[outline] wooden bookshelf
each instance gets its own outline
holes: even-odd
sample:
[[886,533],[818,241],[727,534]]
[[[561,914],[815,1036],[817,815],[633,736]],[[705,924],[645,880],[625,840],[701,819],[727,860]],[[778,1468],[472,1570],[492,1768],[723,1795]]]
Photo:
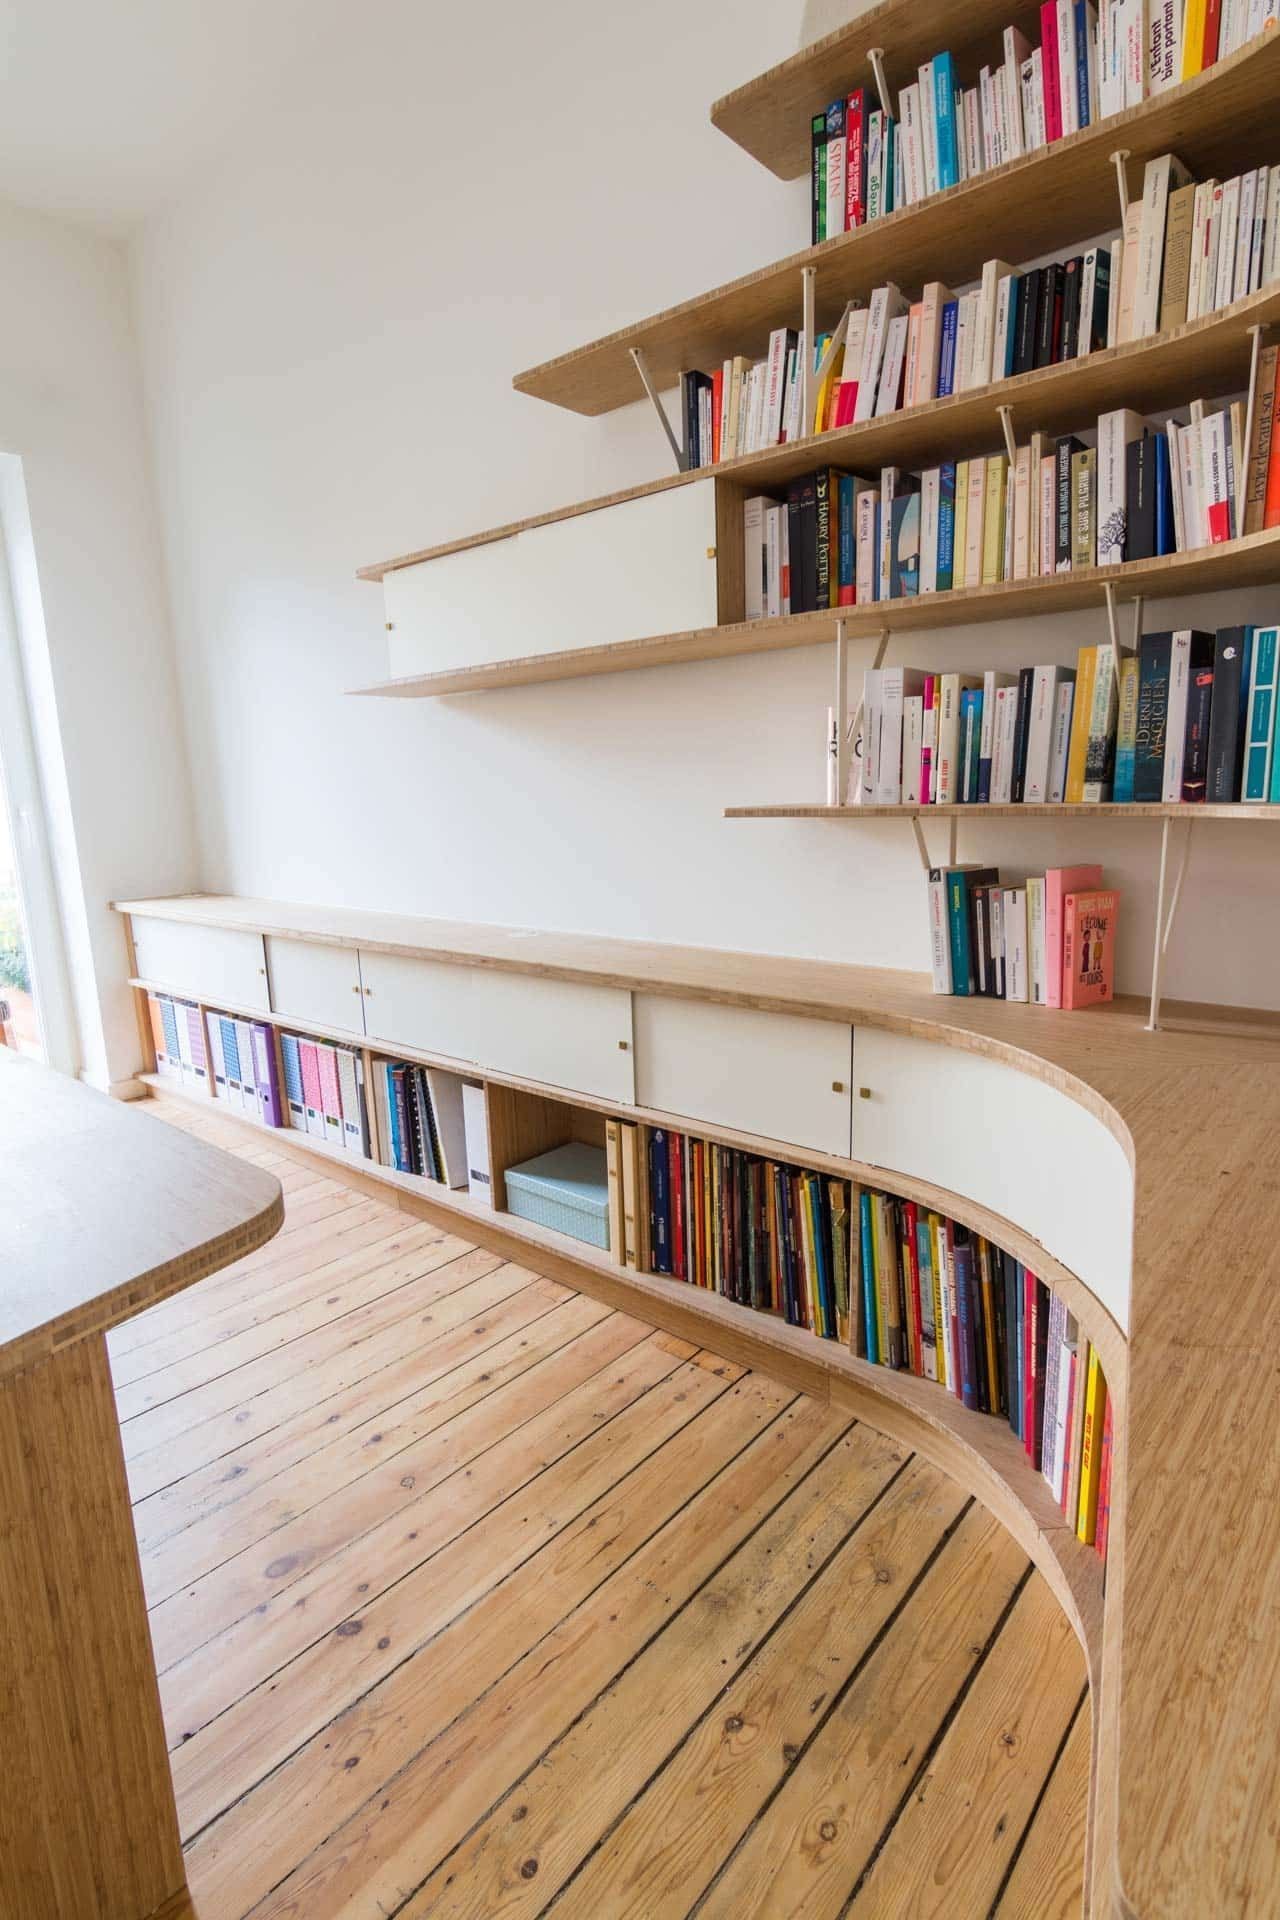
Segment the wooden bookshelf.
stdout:
[[[1110,153],[1128,149],[1132,194],[1140,190],[1142,162],[1172,149],[1198,174],[1229,173],[1277,158],[1275,102],[1280,93],[1280,33],[1261,37],[1177,88],[928,199],[792,255],[514,376],[516,390],[587,415],[603,414],[644,396],[628,349],[643,348],[655,387],[670,388],[683,368],[717,365],[732,354],[762,351],[772,327],[799,323],[802,267],[817,267],[817,324],[833,324],[846,302],[888,279],[912,288],[934,278],[953,283],[975,278],[995,250],[1016,261],[1069,250],[1070,244],[1117,228],[1117,191]],[[946,44],[933,9],[920,10],[931,47]],[[807,142],[807,116],[798,122]]]
[[1004,447],[997,409],[1009,404],[1019,440],[1034,430],[1052,434],[1075,430],[1102,411],[1127,404],[1148,412],[1242,389],[1247,382],[1252,327],[1280,325],[1280,285],[1271,285],[1222,309],[1170,331],[830,431],[724,460],[711,467],[671,473],[651,482],[406,553],[357,569],[358,579],[379,583],[392,571],[512,537],[530,529],[713,476],[754,491],[774,489],[826,462],[855,471],[891,464],[909,468]]
[[1257,822],[1280,822],[1280,804],[1184,803],[1105,803],[1093,804],[1059,803],[863,804],[836,806],[806,803],[724,808],[723,817],[733,819],[826,819],[843,822],[892,818],[928,820],[933,818],[966,819],[976,824],[985,819],[1017,819],[1025,823],[1066,819],[1143,820],[1251,820]]
[[716,626],[683,633],[652,636],[603,646],[540,654],[395,679],[351,690],[358,695],[407,699],[476,692],[709,659],[809,646],[833,640],[838,619],[851,639],[889,630],[895,634],[1091,610],[1103,618],[1104,584],[1113,583],[1121,599],[1161,597],[1273,584],[1280,579],[1280,527],[1216,546],[1112,566],[964,589],[933,595]]
[[808,127],[811,116],[858,85],[865,85],[875,98],[869,51],[883,47],[887,77],[893,90],[915,78],[915,69],[942,48],[949,48],[967,73],[975,75],[983,63],[997,64],[1002,57],[1002,29],[1010,23],[1022,27],[1034,44],[1039,38],[1039,8],[1009,0],[937,0],[925,8],[915,0],[886,0],[716,101],[709,112],[712,123],[777,176],[789,180],[806,174],[810,161]]

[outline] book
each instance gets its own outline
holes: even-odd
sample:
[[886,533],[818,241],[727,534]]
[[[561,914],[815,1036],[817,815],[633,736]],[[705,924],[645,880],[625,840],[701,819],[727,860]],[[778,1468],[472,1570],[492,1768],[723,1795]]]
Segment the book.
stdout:
[[1084,1401],[1079,1500],[1076,1518],[1077,1537],[1086,1545],[1093,1544],[1096,1530],[1102,1430],[1106,1397],[1105,1379],[1094,1348],[1090,1352]]
[[1067,868],[1048,869],[1043,880],[1044,1004],[1055,1009],[1064,1005],[1064,959],[1066,916],[1066,902],[1069,895],[1085,895],[1102,888],[1102,869],[1099,865],[1085,864]]
[[1139,678],[1134,743],[1134,800],[1143,803],[1159,802],[1163,797],[1165,756],[1173,649],[1173,632],[1143,635],[1139,651]]
[[1278,639],[1280,629],[1270,626],[1255,629],[1247,706],[1247,727],[1240,797],[1245,802],[1267,801],[1271,790],[1276,708]]
[[1246,625],[1219,629],[1215,640],[1213,664],[1213,696],[1207,752],[1206,799],[1213,804],[1240,799],[1243,760],[1248,720],[1248,695],[1251,677],[1254,629]]
[[1110,889],[1066,893],[1063,904],[1062,1002],[1064,1010],[1078,1010],[1113,999],[1114,991],[1114,955],[1119,895]]

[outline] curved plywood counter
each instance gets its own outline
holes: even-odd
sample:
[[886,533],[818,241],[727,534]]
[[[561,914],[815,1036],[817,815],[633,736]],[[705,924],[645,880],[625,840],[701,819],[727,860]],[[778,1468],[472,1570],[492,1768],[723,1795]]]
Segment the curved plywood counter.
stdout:
[[[1037,1509],[1025,1466],[1002,1464],[992,1422],[958,1407],[928,1383],[880,1369],[808,1336],[717,1299],[621,1270],[585,1251],[571,1260],[636,1306],[649,1292],[671,1322],[683,1295],[705,1329],[708,1315],[770,1363],[825,1368],[831,1394],[934,1451],[1002,1517],[1048,1572],[1089,1653],[1095,1689],[1095,1762],[1091,1850],[1094,1912],[1198,1916],[1261,1912],[1280,1882],[1280,1838],[1272,1817],[1278,1766],[1269,1733],[1280,1707],[1280,1636],[1269,1611],[1280,1568],[1280,1512],[1272,1460],[1275,1292],[1269,1271],[1280,1226],[1276,1171],[1280,1120],[1280,1039],[1242,1033],[1232,1011],[1198,1009],[1200,1031],[1147,1033],[1136,1002],[1072,1016],[998,1002],[933,997],[926,978],[886,970],[211,896],[119,903],[138,926],[164,923],[179,941],[199,927],[233,939],[210,965],[231,969],[248,1002],[308,1024],[270,998],[272,943],[434,962],[455,986],[469,974],[518,975],[590,988],[840,1023],[853,1029],[852,1080],[860,1081],[858,1035],[895,1035],[1001,1067],[1063,1097],[1092,1124],[1076,1143],[1069,1113],[1059,1147],[1073,1165],[1043,1167],[1044,1194],[931,1185],[911,1158],[911,1133],[862,1125],[875,1150],[861,1157],[856,1098],[850,1153],[805,1156],[926,1198],[1035,1261],[1101,1351],[1117,1411],[1107,1596],[1058,1516]],[[227,984],[191,976],[184,962],[150,972],[140,957],[135,972],[149,983],[217,1003]],[[892,1081],[906,1072],[906,1055],[872,1049]],[[580,1087],[573,1098],[617,1110],[621,1096]],[[348,998],[343,1032],[362,1035],[364,1006]],[[1111,1250],[1106,1274],[1089,1273],[1090,1246]],[[506,1078],[534,1085],[547,1074],[516,1066]],[[1005,1166],[1016,1148],[1006,1138],[996,1157]],[[519,1222],[525,1252],[539,1231]],[[548,1258],[566,1243],[548,1234]],[[1087,1249],[1071,1271],[1071,1245]]]

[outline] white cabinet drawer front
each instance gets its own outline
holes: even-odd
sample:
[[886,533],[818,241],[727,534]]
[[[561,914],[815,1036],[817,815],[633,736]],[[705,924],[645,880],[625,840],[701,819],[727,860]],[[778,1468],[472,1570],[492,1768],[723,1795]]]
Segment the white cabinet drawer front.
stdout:
[[854,1039],[854,1090],[869,1089],[870,1099],[854,1098],[853,1156],[872,1165],[922,1178],[986,1206],[1025,1229],[1087,1285],[1126,1332],[1128,1327],[1133,1209],[1132,1173],[1123,1149],[1107,1128],[1076,1101],[1015,1068],[943,1045],[860,1027]]
[[509,537],[391,571],[383,579],[392,675],[396,677],[711,626],[717,622],[716,543],[714,482],[709,478],[536,527]]
[[282,1019],[358,1033],[364,1029],[358,956],[354,948],[337,947],[270,936],[266,940],[272,1011]]
[[270,1010],[263,937],[257,933],[133,915],[132,928],[139,976],[199,1000],[265,1013]]
[[390,1052],[402,1047],[474,1062],[477,1057],[472,997],[473,969],[459,965],[378,952],[361,951],[360,960],[366,1035]]
[[495,1071],[627,1105],[634,1102],[631,995],[624,990],[479,968],[473,983],[480,1063]]
[[649,995],[635,995],[636,1089],[639,1104],[710,1126],[723,1126],[839,1156],[848,1156],[850,1145],[850,1027],[833,1022]]

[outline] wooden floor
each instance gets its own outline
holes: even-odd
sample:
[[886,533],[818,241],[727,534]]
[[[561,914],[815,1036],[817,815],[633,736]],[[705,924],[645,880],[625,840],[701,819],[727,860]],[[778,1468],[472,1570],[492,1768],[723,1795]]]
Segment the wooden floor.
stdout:
[[190,1880],[200,1920],[502,1916],[778,1916],[1059,1918],[1080,1913],[1089,1716],[1081,1653],[1041,1578],[995,1523],[948,1478],[869,1428],[338,1184],[218,1116],[169,1100],[151,1109],[272,1167],[286,1188],[286,1230],[260,1253],[120,1328],[110,1341]]

